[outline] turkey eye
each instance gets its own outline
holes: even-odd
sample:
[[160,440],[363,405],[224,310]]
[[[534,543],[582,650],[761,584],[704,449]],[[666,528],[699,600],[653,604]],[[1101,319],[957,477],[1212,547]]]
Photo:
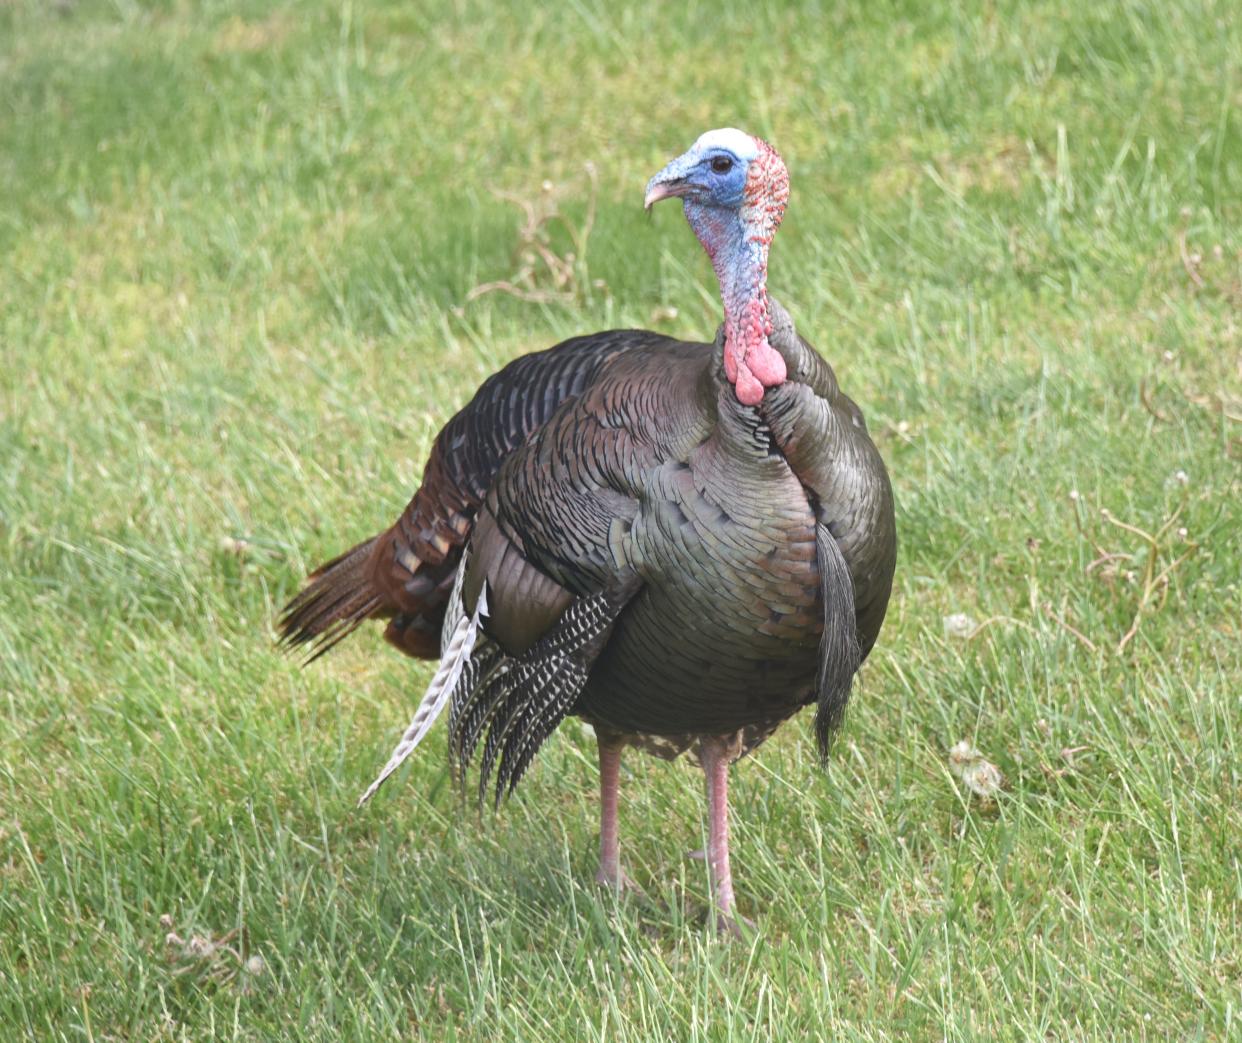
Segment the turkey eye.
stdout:
[[729,157],[721,156],[717,156],[711,160],[711,168],[715,173],[724,174],[729,172],[733,165],[733,161]]

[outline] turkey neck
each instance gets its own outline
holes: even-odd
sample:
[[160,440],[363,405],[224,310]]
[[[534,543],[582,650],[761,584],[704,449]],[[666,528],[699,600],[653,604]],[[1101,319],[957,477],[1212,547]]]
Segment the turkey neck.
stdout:
[[748,406],[759,405],[766,389],[783,383],[787,375],[784,359],[767,341],[772,329],[766,286],[769,247],[780,214],[774,216],[771,208],[749,200],[737,211],[702,205],[687,199],[684,208],[687,219],[710,258],[719,283],[725,319],[724,367],[739,402]]

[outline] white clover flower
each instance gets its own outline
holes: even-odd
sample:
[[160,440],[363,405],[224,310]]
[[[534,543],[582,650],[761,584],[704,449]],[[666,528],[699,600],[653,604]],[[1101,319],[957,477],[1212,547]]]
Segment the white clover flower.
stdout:
[[969,638],[975,631],[978,626],[972,617],[964,613],[954,613],[943,617],[944,632],[947,637],[962,639]]

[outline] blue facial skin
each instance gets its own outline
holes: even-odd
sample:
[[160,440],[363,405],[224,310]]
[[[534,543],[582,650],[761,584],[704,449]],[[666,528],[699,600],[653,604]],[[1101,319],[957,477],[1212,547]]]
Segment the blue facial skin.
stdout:
[[[713,149],[701,160],[696,169],[696,181],[701,181],[704,198],[696,199],[701,204],[736,210],[742,205],[747,173],[745,164],[727,150]],[[727,172],[719,172],[714,168],[726,162],[730,164]]]
[[710,257],[720,280],[726,307],[734,303],[745,285],[754,283],[749,270],[757,260],[747,248],[745,232],[740,217],[749,164],[727,148],[714,146],[702,151],[691,150],[671,162],[649,182],[647,192],[648,205],[661,198],[681,197],[686,218]]
[[[648,183],[648,194],[658,186],[668,186],[671,190],[668,194],[681,196],[689,203],[735,210],[741,208],[748,166],[729,150],[716,147],[701,153],[689,152],[671,162]],[[727,170],[715,169],[727,165]]]

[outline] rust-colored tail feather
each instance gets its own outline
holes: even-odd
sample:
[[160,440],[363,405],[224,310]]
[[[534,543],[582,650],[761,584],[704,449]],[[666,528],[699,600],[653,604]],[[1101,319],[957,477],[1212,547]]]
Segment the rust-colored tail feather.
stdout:
[[314,661],[355,630],[361,623],[379,613],[384,606],[384,599],[370,579],[368,565],[378,535],[364,542],[325,564],[312,573],[306,586],[285,608],[279,626],[281,644],[290,649],[310,644],[306,663]]

